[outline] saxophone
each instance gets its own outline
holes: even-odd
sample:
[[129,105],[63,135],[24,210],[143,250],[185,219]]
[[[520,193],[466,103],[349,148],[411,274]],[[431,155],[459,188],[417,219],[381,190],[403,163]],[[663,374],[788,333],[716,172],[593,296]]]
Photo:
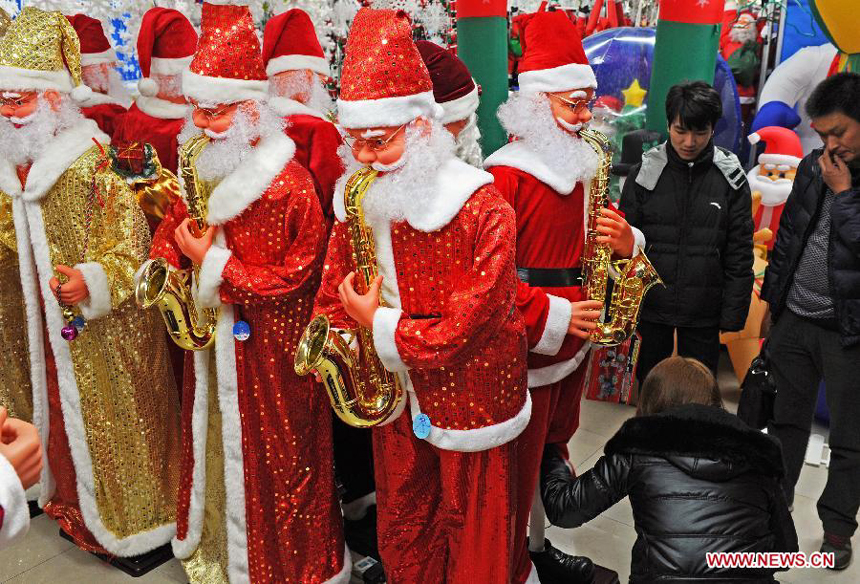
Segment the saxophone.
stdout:
[[636,256],[630,259],[612,260],[612,248],[608,244],[598,242],[597,219],[601,217],[600,209],[609,206],[608,189],[612,154],[608,139],[597,130],[583,129],[579,134],[598,154],[600,161],[597,173],[592,182],[589,194],[588,223],[583,261],[583,277],[587,300],[594,300],[606,303],[608,282],[611,273],[615,273],[611,300],[605,310],[604,316],[592,332],[589,339],[592,343],[601,346],[614,346],[622,343],[633,335],[638,322],[641,304],[647,291],[655,285],[663,282],[641,248]]
[[[193,280],[198,278],[199,267],[195,266],[191,269],[178,269],[169,264],[163,257],[145,262],[135,290],[136,304],[145,309],[156,305],[165,322],[170,338],[182,349],[195,351],[209,349],[214,341],[218,314],[217,309],[202,309],[197,306],[192,293]],[[183,185],[189,215],[192,220],[191,230],[194,237],[201,237],[207,228],[205,221],[206,211],[205,187],[198,177],[195,166],[196,160],[209,142],[209,138],[203,134],[189,140],[179,150],[178,174]]]
[[[323,314],[313,319],[306,328],[298,344],[294,364],[296,374],[303,376],[315,371],[321,376],[336,415],[349,426],[367,428],[382,424],[389,420],[403,402],[405,395],[396,375],[386,370],[375,352],[372,330],[360,326],[354,331],[341,331],[333,329],[327,316]],[[372,229],[365,223],[362,205],[363,198],[376,178],[378,172],[366,166],[352,175],[346,183],[344,197],[346,216],[351,242],[353,260],[357,271],[356,286],[358,294],[365,294],[378,273]],[[350,348],[354,339],[357,343],[357,350]]]

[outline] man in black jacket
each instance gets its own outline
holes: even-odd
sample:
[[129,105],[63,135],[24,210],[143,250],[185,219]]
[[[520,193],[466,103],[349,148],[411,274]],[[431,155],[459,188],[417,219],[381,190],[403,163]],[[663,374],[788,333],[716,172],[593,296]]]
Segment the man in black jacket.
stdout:
[[745,326],[753,283],[753,224],[750,190],[737,156],[713,145],[713,128],[723,113],[719,94],[707,83],[696,81],[673,86],[667,95],[666,111],[669,122],[669,140],[644,154],[642,162],[632,168],[623,189],[620,206],[628,222],[642,231],[648,243],[646,252],[666,287],[653,287],[646,296],[638,329],[642,337],[637,376],[641,382],[656,363],[671,355],[676,330],[679,355],[698,359],[716,374],[719,355],[719,331],[739,331]]
[[860,503],[860,389],[856,375],[860,366],[860,74],[842,72],[823,81],[808,99],[806,109],[825,146],[802,159],[783,214],[763,286],[762,297],[769,302],[774,324],[769,337],[771,368],[778,389],[774,417],[768,431],[781,440],[786,470],[785,490],[789,501],[793,500],[793,491],[802,467],[820,380],[824,377],[831,418],[829,441],[831,456],[827,484],[817,504],[824,531],[823,551],[835,552],[837,570],[848,566],[851,556],[850,539],[857,527],[856,517]]

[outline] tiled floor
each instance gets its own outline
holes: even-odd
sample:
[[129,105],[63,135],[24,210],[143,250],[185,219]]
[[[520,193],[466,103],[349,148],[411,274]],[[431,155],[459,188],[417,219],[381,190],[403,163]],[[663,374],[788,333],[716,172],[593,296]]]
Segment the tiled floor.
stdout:
[[[30,532],[24,541],[14,547],[0,552],[0,581],[19,584],[153,584],[186,583],[179,561],[173,560],[136,581],[58,537],[57,526],[43,515],[33,521]],[[547,536],[561,549],[587,555],[600,564],[617,570],[623,583],[629,577],[630,551],[635,540],[630,503],[625,499],[598,518],[576,530],[564,530],[552,527],[547,530]],[[581,415],[581,427],[570,443],[570,450],[574,463],[580,471],[590,469],[602,453],[603,445],[635,411],[630,407],[585,400]],[[797,488],[794,516],[802,552],[817,551],[822,533],[815,506],[826,479],[826,469],[805,465]],[[780,574],[779,581],[795,583],[839,582],[843,583],[860,582],[860,561],[855,561],[848,569],[840,573],[823,570],[796,570]],[[736,407],[739,390],[724,353],[721,365],[720,382],[727,405],[731,410]],[[816,426],[815,431],[826,434],[825,429]]]

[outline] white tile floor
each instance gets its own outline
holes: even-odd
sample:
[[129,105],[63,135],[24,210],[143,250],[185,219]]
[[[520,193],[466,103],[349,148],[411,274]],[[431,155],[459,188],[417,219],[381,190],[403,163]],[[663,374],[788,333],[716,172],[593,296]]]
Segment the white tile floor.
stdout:
[[[186,579],[178,560],[173,560],[136,581],[77,548],[58,536],[57,526],[43,515],[34,520],[26,539],[12,548],[0,551],[0,581],[19,584],[154,584],[185,583]],[[622,582],[627,582],[630,566],[630,550],[635,540],[630,504],[626,499],[598,518],[576,530],[563,530],[551,526],[546,534],[558,548],[590,556],[596,563],[618,570]],[[574,463],[581,472],[590,468],[602,453],[603,445],[634,412],[634,408],[585,400],[583,405],[580,428],[570,443],[570,452]],[[800,549],[805,552],[817,551],[822,533],[815,506],[826,479],[826,469],[805,465],[797,489],[793,514],[800,540]],[[778,575],[779,581],[794,583],[828,582],[841,583],[860,582],[860,561],[855,561],[847,570],[840,572],[821,570],[795,570]],[[728,408],[735,409],[739,393],[738,386],[724,352],[720,375],[720,382]],[[824,428],[816,427],[814,431],[825,433]]]

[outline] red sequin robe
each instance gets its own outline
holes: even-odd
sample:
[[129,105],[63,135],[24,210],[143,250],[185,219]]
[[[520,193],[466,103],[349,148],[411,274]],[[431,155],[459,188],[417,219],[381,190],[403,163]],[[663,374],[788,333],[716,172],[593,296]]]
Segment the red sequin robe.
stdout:
[[[439,171],[436,196],[424,204],[417,203],[404,222],[370,221],[375,242],[378,268],[383,277],[382,296],[387,305],[376,310],[373,326],[373,344],[385,368],[398,374],[407,389],[409,414],[397,414],[393,422],[373,430],[377,490],[380,552],[390,582],[507,582],[509,578],[511,532],[510,510],[514,502],[513,441],[528,423],[531,409],[525,379],[526,336],[521,316],[515,309],[514,214],[490,184],[493,177],[458,160],[450,160]],[[327,314],[336,328],[356,328],[338,298],[337,287],[353,268],[349,233],[345,219],[342,180],[334,201],[336,220],[331,236],[315,312]],[[422,414],[429,418],[429,432],[423,441],[413,434],[412,423]]]
[[[309,319],[325,246],[326,229],[312,182],[304,168],[292,161],[295,146],[287,136],[280,134],[262,139],[245,162],[216,186],[209,197],[207,223],[219,229],[214,245],[208,250],[199,272],[199,299],[202,306],[220,307],[214,350],[195,352],[183,393],[183,455],[174,552],[178,558],[205,557],[215,564],[223,563],[216,550],[202,550],[214,539],[206,534],[212,515],[219,516],[228,552],[228,565],[212,566],[210,571],[236,582],[300,582],[347,581],[351,570],[342,535],[341,515],[335,492],[331,453],[331,419],[327,396],[312,385],[312,378],[299,378],[292,369],[296,344]],[[187,213],[183,200],[174,204],[156,232],[150,257],[165,257],[172,265],[187,265],[172,235]],[[220,454],[219,444],[206,444],[208,426],[219,411],[227,510],[213,507],[207,475],[208,459]],[[250,338],[243,342],[234,341],[233,324],[241,319],[250,325]],[[185,561],[191,581],[197,580]]]
[[296,143],[296,153],[294,159],[308,170],[314,182],[328,229],[331,230],[334,220],[332,203],[336,180],[343,174],[343,167],[337,151],[342,142],[341,136],[335,125],[326,119],[324,115],[295,100],[279,97],[269,99],[268,104],[275,112],[284,117],[287,123],[286,134]]
[[[519,282],[516,304],[525,317],[529,343],[528,380],[533,402],[532,420],[520,439],[519,494],[517,513],[517,565],[515,582],[524,582],[532,569],[525,543],[526,529],[532,497],[537,484],[540,460],[544,444],[558,444],[566,455],[566,445],[578,426],[579,405],[584,385],[585,362],[590,346],[586,341],[567,333],[571,315],[571,303],[585,299],[581,286],[546,288]],[[517,231],[516,263],[519,268],[581,268],[585,242],[589,186],[543,162],[539,153],[534,152],[522,141],[508,144],[486,159],[485,166],[495,177],[495,186],[516,211]],[[637,243],[645,244],[639,233]]]
[[175,174],[177,169],[178,157],[178,136],[184,124],[188,106],[184,104],[177,104],[153,97],[139,96],[127,112],[118,118],[112,142],[116,144],[128,144],[132,142],[150,143],[156,151],[162,166]]

